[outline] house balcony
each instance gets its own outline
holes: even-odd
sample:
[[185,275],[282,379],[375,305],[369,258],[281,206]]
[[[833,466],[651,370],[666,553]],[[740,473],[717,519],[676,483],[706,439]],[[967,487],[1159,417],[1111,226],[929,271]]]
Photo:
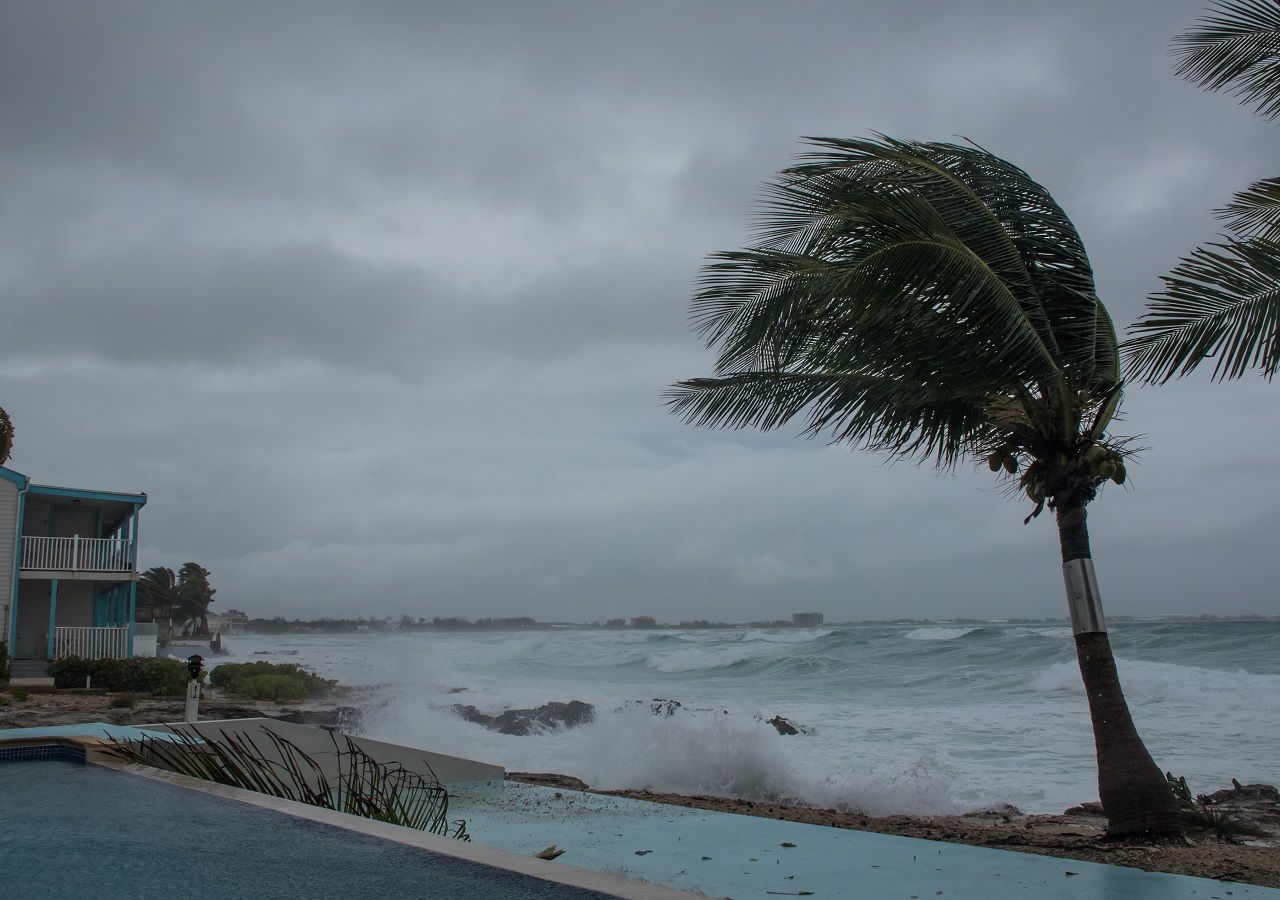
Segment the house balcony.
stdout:
[[45,577],[98,578],[102,576],[119,576],[120,580],[133,579],[133,541],[119,538],[46,537],[24,535],[21,540],[20,577]]
[[117,658],[127,658],[131,655],[129,651],[129,627],[56,626],[52,651],[50,658],[57,660],[72,656],[88,659]]

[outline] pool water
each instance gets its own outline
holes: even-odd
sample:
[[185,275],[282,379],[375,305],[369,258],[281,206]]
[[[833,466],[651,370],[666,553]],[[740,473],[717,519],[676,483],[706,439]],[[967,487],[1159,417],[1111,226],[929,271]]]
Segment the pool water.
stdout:
[[62,760],[3,763],[0,767],[0,872],[5,896],[32,898],[92,897],[96,900],[190,895],[231,900],[270,898],[309,900],[325,896],[408,898],[564,898],[586,900],[604,895],[414,848],[130,774]]

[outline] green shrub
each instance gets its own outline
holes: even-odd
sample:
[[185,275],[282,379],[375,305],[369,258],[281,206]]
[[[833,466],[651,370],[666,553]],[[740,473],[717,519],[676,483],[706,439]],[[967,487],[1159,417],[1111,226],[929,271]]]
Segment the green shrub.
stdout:
[[0,640],[0,681],[8,681],[10,677],[9,658],[8,653],[7,642]]
[[9,706],[11,702],[8,696],[0,695],[0,707],[4,707]]
[[26,701],[29,697],[29,692],[22,688],[15,688],[10,690],[10,694],[14,700],[21,702]]
[[136,695],[131,693],[121,693],[113,696],[110,701],[111,708],[131,708],[136,705],[137,701]]
[[296,665],[290,664],[275,664],[263,661],[250,663],[232,664],[222,664],[213,669],[210,675],[210,683],[215,687],[227,692],[254,699],[302,699],[320,697],[330,695],[336,685],[336,681],[323,678]]
[[189,677],[185,663],[172,659],[148,657],[135,657],[128,659],[110,659],[88,660],[77,657],[68,657],[57,661],[49,668],[58,688],[84,688],[86,676],[94,687],[113,692],[147,692],[159,696],[184,695]]

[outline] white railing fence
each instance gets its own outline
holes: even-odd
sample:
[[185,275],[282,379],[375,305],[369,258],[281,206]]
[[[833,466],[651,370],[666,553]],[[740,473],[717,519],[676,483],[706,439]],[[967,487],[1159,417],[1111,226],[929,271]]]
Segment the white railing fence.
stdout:
[[41,570],[103,572],[127,572],[132,570],[132,544],[131,540],[112,538],[98,539],[75,537],[45,537],[23,536],[21,565],[22,569]]
[[55,628],[54,659],[60,659],[70,656],[77,656],[88,659],[115,658],[126,658],[128,654],[128,627],[103,627],[59,626]]

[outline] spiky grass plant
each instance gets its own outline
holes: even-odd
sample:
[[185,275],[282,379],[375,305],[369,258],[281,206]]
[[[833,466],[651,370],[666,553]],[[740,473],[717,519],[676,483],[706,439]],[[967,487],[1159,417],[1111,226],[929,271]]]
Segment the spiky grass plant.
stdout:
[[224,734],[216,738],[202,735],[195,729],[169,725],[172,741],[144,736],[138,740],[121,740],[108,736],[105,752],[124,761],[151,766],[183,775],[462,840],[469,841],[465,820],[448,821],[449,792],[433,775],[429,779],[400,765],[379,763],[347,736],[330,733],[337,762],[335,774],[331,776],[311,755],[263,725],[260,730],[267,743],[261,745],[249,734]]

